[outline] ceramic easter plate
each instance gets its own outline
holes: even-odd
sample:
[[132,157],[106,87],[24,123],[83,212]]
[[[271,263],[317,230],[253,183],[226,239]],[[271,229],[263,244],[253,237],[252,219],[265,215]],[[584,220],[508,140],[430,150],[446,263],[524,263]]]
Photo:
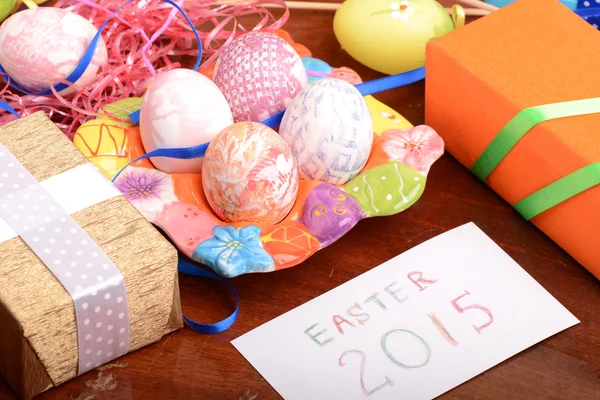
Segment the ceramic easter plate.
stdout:
[[[116,186],[150,222],[161,228],[185,255],[211,268],[222,276],[231,277],[254,272],[268,272],[298,265],[317,251],[326,247],[340,238],[364,218],[392,215],[404,211],[417,201],[424,191],[427,174],[432,164],[443,154],[444,142],[431,128],[424,126],[414,127],[398,113],[370,96],[365,98],[373,122],[374,138],[370,158],[361,173],[343,186],[335,186],[317,181],[301,180],[297,199],[291,211],[284,220],[274,225],[244,223],[226,224],[214,214],[205,197],[201,174],[169,174],[156,170],[149,160],[138,161],[127,168],[115,181]],[[140,107],[141,99],[127,99],[104,108],[106,115],[86,123],[79,128],[73,139],[74,144],[111,179],[126,165],[145,153],[137,126],[121,123],[109,116],[115,116],[122,120]],[[310,57],[310,52],[303,46],[295,43],[285,33],[281,36],[290,42],[301,55],[308,71],[318,71],[318,76],[311,74],[309,81],[328,75],[347,80],[354,85],[361,82],[356,73],[346,68],[333,69],[324,62]]]

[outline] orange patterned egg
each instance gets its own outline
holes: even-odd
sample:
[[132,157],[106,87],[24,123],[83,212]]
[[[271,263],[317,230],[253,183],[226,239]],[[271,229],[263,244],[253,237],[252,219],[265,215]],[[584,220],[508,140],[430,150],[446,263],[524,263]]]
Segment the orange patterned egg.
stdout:
[[204,190],[208,201],[214,212],[223,220],[229,222],[249,222],[267,224],[274,224],[282,220],[291,209],[297,196],[299,179],[296,162],[288,146],[275,131],[262,124],[251,122],[240,122],[224,129],[212,140],[204,157],[202,173]]

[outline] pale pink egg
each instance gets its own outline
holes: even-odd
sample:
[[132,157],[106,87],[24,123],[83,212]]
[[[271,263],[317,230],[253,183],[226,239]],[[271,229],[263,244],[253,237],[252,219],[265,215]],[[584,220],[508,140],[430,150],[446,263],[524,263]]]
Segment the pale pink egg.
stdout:
[[[0,27],[0,64],[12,79],[31,91],[40,92],[48,89],[68,77],[76,68],[98,30],[86,19],[65,9],[50,7],[40,7],[21,11],[11,16]],[[92,61],[76,84],[79,89],[95,82],[98,71],[107,61],[107,52],[104,40],[99,40]],[[66,88],[65,93],[73,90]]]
[[[209,142],[224,128],[233,124],[232,114],[225,98],[218,88],[210,79],[195,71],[187,69],[174,69],[158,76],[145,95],[141,108],[140,125],[141,137],[146,153],[159,148],[181,148],[195,146]],[[204,157],[186,160],[162,157],[154,157],[150,159],[156,168],[168,173],[200,173]]]
[[221,131],[212,141],[205,156],[202,174],[204,190],[208,201],[217,216],[227,222],[246,222],[274,224],[280,221],[288,214],[296,199],[299,179],[296,162],[289,147],[276,132],[262,124],[251,122],[240,122]]
[[306,72],[301,59],[291,45],[276,35],[265,32],[251,32],[238,37],[223,49],[215,67],[214,81],[226,97],[232,111],[235,122],[246,121],[260,122],[286,109],[294,98],[307,84]]

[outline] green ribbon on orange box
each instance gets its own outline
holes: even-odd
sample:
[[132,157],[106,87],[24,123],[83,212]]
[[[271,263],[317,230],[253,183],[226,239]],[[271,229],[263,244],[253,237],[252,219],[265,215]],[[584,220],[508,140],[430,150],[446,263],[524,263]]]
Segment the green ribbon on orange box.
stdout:
[[[500,162],[518,142],[522,137],[538,124],[545,121],[561,118],[600,113],[600,97],[580,100],[556,103],[532,107],[522,110],[504,126],[472,166],[471,170],[480,180],[485,181],[489,175]],[[528,220],[572,197],[600,183],[600,161],[581,168],[537,191],[517,203],[513,206],[524,218]]]

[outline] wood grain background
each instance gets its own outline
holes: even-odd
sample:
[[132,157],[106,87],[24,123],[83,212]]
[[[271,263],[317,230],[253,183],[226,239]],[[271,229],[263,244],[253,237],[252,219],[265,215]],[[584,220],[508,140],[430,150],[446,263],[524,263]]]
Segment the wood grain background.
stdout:
[[[482,229],[583,323],[523,352],[442,396],[445,400],[468,399],[522,399],[527,400],[600,399],[600,283],[534,226],[521,219],[519,215],[491,190],[481,183],[449,155],[444,155],[432,168],[424,195],[413,207],[399,215],[362,221],[344,237],[297,267],[269,274],[244,276],[230,280],[243,299],[239,319],[231,329],[219,335],[199,335],[187,327],[121,359],[127,365],[88,373],[41,396],[44,400],[95,399],[275,399],[281,398],[229,342],[252,329],[328,291],[428,239],[464,223],[473,221]],[[285,27],[297,41],[310,47],[315,56],[335,66],[347,66],[358,71],[365,81],[382,76],[357,63],[341,50],[332,30],[333,12],[295,11]],[[197,320],[213,322],[227,316],[234,306],[233,300],[222,286],[212,281],[181,276],[180,281],[184,313]],[[415,125],[424,122],[423,82],[375,96],[401,113]],[[88,388],[109,375],[108,387],[116,385],[111,391],[99,391]],[[0,399],[14,399],[9,388],[0,383]],[[510,297],[510,288],[506,288],[506,295]]]

